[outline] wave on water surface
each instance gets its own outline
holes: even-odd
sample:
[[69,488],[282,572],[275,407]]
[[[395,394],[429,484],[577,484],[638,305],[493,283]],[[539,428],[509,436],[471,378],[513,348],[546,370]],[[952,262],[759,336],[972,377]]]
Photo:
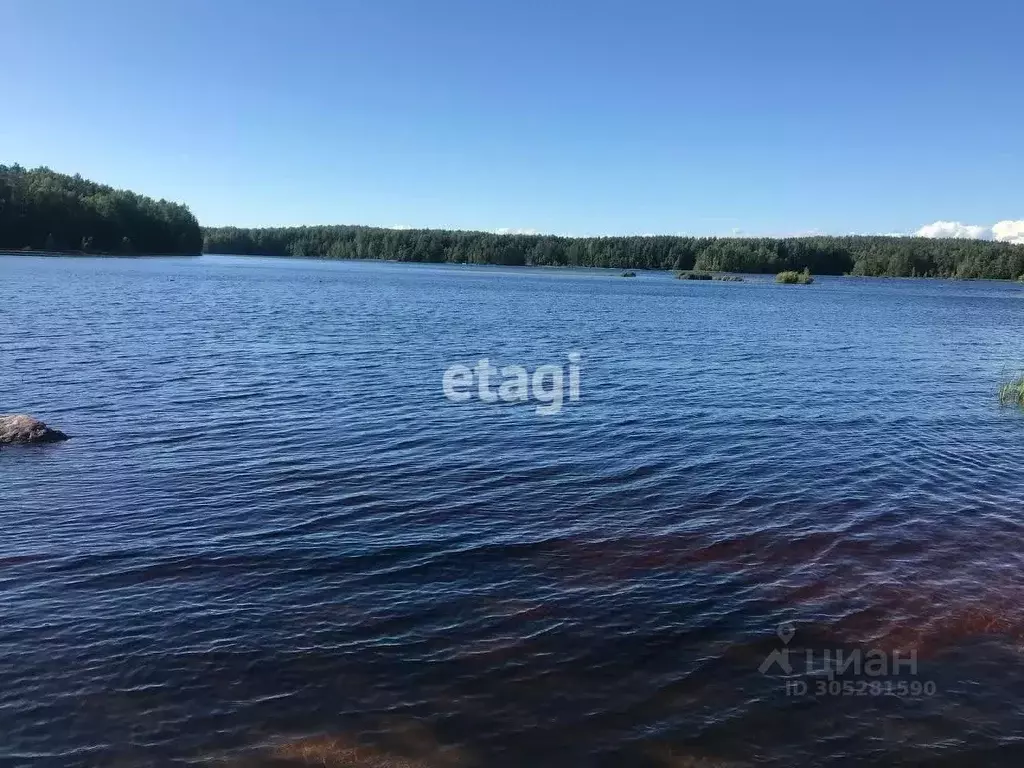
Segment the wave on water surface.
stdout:
[[[1024,357],[1019,287],[993,284],[823,279],[801,291],[762,282],[691,284],[666,276],[627,281],[577,273],[230,258],[122,260],[4,257],[0,277],[21,292],[0,329],[2,409],[30,412],[74,436],[62,445],[13,449],[0,453],[0,762],[59,766],[217,764],[236,766],[677,766],[1020,765],[1024,707],[1022,563],[1024,415],[995,402],[999,377]],[[487,358],[497,366],[564,364],[571,349],[582,354],[581,397],[548,418],[521,404],[449,401],[441,388],[445,369]],[[888,664],[882,675],[860,665],[870,652]]]

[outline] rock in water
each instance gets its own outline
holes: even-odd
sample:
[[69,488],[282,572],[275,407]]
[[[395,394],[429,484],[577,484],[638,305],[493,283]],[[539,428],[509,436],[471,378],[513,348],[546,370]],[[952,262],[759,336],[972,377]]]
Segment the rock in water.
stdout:
[[0,445],[46,443],[68,440],[68,435],[58,430],[49,428],[46,424],[30,416],[22,414],[0,415]]

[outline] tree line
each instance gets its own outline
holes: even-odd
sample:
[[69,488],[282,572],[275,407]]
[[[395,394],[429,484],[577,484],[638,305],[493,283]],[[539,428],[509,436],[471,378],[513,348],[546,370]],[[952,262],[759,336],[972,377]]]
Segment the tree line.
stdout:
[[203,243],[202,232],[196,219],[186,206],[164,200],[159,200],[89,181],[78,175],[61,174],[44,167],[29,170],[17,165],[10,166],[0,165],[0,249],[11,250],[31,249],[56,252],[114,253],[121,254],[199,254]]
[[141,195],[50,170],[0,165],[0,250],[31,249],[64,252],[143,254],[206,253],[534,266],[561,266],[766,273],[808,269],[815,274],[1017,279],[1024,275],[1024,246],[982,240],[870,236],[771,238],[731,238],[664,236],[595,237],[586,238],[422,229],[401,230],[348,225],[243,229],[231,227],[202,229],[186,206]]
[[770,273],[808,268],[814,274],[848,274],[868,276],[1017,279],[1024,274],[1024,246],[982,240],[871,236],[821,236],[782,238],[735,238],[659,236],[603,237],[576,238],[545,235],[498,234],[483,232],[413,229],[404,230],[339,225],[302,227],[245,229],[230,227],[204,229],[203,252],[229,254],[508,265],[600,267],[622,269],[662,269]]

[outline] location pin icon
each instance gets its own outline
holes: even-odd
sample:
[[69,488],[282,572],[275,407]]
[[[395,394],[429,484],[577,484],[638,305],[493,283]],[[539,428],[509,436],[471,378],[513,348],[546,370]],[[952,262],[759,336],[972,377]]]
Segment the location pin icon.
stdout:
[[791,641],[795,634],[795,628],[792,624],[787,622],[779,625],[777,629],[777,635],[782,640],[783,644],[787,644]]

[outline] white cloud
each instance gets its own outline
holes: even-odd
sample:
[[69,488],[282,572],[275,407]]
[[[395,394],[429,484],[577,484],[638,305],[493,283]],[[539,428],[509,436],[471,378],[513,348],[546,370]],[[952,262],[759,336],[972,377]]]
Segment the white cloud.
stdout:
[[952,238],[992,240],[1017,244],[1024,244],[1024,220],[1005,220],[996,223],[990,227],[978,225],[971,225],[953,221],[938,221],[920,228],[912,234],[919,237],[938,238]]
[[507,234],[520,235],[535,235],[540,234],[537,229],[529,228],[509,228],[501,228],[494,230],[494,233],[503,235]]
[[960,222],[948,221],[937,221],[933,223],[923,226],[914,233],[917,237],[936,238],[985,239],[991,238],[991,230],[984,226],[964,224]]
[[992,232],[995,240],[1017,244],[1024,244],[1024,220],[1005,220],[997,223],[992,227]]

